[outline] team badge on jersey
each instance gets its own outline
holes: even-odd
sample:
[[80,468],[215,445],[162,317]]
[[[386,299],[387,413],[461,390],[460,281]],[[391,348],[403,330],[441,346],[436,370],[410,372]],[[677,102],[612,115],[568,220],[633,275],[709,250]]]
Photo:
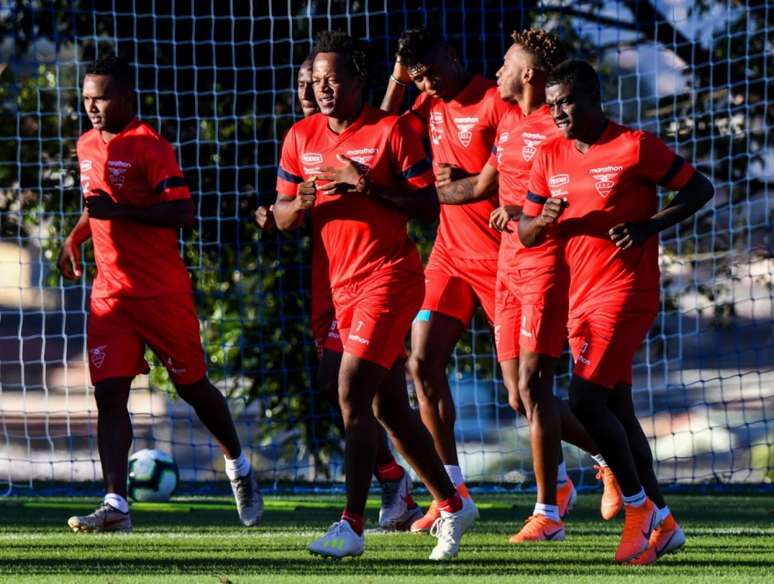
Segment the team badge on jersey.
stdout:
[[429,130],[430,138],[433,144],[440,144],[444,134],[443,125],[444,121],[442,112],[431,112],[429,120]]
[[589,170],[595,180],[596,180],[595,187],[598,193],[604,198],[608,196],[614,187],[619,174],[620,174],[624,167],[619,166],[608,166]]
[[458,138],[461,144],[466,148],[468,147],[472,139],[472,129],[478,122],[480,118],[474,117],[465,117],[461,118],[454,118],[455,125],[457,126],[458,132]]
[[524,144],[522,148],[522,156],[525,161],[529,161],[533,158],[537,151],[538,146],[546,139],[545,135],[525,132],[522,136]]
[[124,161],[108,161],[109,182],[116,188],[120,189],[124,186],[125,180],[124,174],[131,168],[131,164]]
[[106,355],[106,351],[107,345],[102,345],[97,347],[96,347],[89,350],[90,356],[91,361],[95,368],[99,369],[103,366]]

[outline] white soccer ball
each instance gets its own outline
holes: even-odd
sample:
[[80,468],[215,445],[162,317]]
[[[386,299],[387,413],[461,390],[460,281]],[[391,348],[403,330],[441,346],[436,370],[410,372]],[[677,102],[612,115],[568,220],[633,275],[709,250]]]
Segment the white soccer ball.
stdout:
[[136,452],[129,458],[128,493],[129,497],[136,501],[167,501],[175,490],[179,479],[179,469],[170,455],[155,449],[144,449]]

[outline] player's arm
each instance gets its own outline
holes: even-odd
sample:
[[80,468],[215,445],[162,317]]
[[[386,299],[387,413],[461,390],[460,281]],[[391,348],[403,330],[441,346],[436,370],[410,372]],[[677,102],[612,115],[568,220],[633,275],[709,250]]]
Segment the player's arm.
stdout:
[[714,196],[714,185],[701,173],[696,170],[683,188],[681,188],[666,207],[651,217],[648,221],[641,223],[620,223],[609,230],[609,235],[611,239],[620,249],[624,250],[642,244],[651,237],[675,225],[692,216]]
[[530,192],[527,200],[533,204],[541,207],[536,215],[530,215],[529,211],[535,212],[526,205],[519,220],[518,227],[518,232],[520,240],[525,247],[533,247],[538,245],[542,242],[549,227],[557,221],[567,204],[565,199],[558,197],[541,197]]
[[400,60],[396,56],[396,60],[392,74],[390,76],[387,87],[380,109],[389,113],[397,115],[401,113],[401,107],[404,101],[407,90],[407,88],[413,83],[406,67],[401,64]]
[[515,205],[502,205],[490,213],[489,223],[489,227],[499,232],[503,232],[512,233],[512,229],[508,226],[511,221],[519,221],[522,215],[522,207]]
[[84,210],[77,223],[70,233],[65,239],[57,263],[60,270],[65,278],[74,280],[82,276],[81,263],[80,246],[91,237],[91,231],[89,223],[89,217],[88,208]]
[[149,226],[167,228],[187,228],[192,225],[194,216],[194,207],[190,198],[175,199],[146,206],[125,205],[114,202],[108,193],[99,189],[95,189],[96,196],[86,198],[85,203],[90,218],[97,220],[125,220]]
[[258,227],[263,230],[271,230],[275,225],[274,212],[274,206],[260,205],[255,212],[255,220]]
[[305,215],[314,205],[316,197],[316,184],[314,180],[300,182],[297,187],[297,191],[295,196],[291,196],[278,193],[277,199],[273,207],[273,212],[275,223],[279,230],[284,231],[292,230],[297,228],[302,224]]
[[439,201],[444,204],[464,204],[490,197],[497,191],[499,172],[489,164],[486,164],[479,174],[465,177],[459,177],[460,169],[441,162],[436,177],[436,185]]

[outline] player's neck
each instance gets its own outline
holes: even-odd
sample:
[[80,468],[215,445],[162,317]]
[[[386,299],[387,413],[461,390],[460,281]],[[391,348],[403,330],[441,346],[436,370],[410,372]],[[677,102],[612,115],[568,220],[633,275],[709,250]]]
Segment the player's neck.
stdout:
[[600,111],[598,116],[589,127],[587,132],[582,136],[575,137],[575,146],[578,151],[584,154],[601,138],[608,126],[609,120],[605,117],[603,112]]
[[353,109],[356,113],[353,115],[346,118],[340,118],[328,117],[327,120],[328,126],[330,130],[337,134],[341,133],[358,119],[362,113],[364,106],[365,105],[361,102],[358,107]]
[[530,85],[526,85],[521,95],[517,99],[517,101],[523,114],[527,116],[540,109],[545,103],[545,91],[542,92]]
[[135,116],[132,112],[130,117],[122,124],[116,124],[116,126],[110,130],[104,129],[100,130],[100,135],[103,142],[107,144],[126,128],[134,120]]
[[451,99],[457,98],[461,92],[465,89],[470,82],[473,77],[473,74],[468,72],[460,67],[457,75],[455,76],[451,92],[452,95]]

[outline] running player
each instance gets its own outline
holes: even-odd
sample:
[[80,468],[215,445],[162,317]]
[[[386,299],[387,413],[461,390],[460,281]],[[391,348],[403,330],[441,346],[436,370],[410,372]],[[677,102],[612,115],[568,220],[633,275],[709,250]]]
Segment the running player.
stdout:
[[[601,107],[599,78],[591,65],[581,60],[566,61],[551,72],[546,80],[546,102],[562,135],[543,144],[532,167],[528,195],[519,224],[519,235],[526,246],[536,245],[555,228],[564,244],[564,256],[570,272],[569,305],[569,341],[575,364],[570,389],[571,408],[595,441],[613,471],[623,493],[625,525],[615,559],[620,562],[651,563],[660,555],[682,547],[685,537],[666,506],[654,472],[649,444],[637,419],[632,400],[632,362],[658,311],[659,299],[658,233],[689,217],[711,199],[714,190],[710,182],[652,134],[624,127],[607,119]],[[659,212],[656,185],[678,192],[666,207]]]
[[[320,362],[317,377],[318,385],[332,406],[339,414],[337,420],[342,437],[345,433],[341,419],[338,398],[338,376],[343,350],[335,318],[335,313],[328,274],[328,260],[319,233],[315,232],[312,247],[311,274],[311,327]],[[414,521],[422,516],[422,511],[410,495],[411,479],[404,469],[395,459],[390,449],[384,429],[379,425],[376,464],[374,472],[382,488],[382,499],[379,516],[379,527],[386,530],[407,530]],[[312,69],[313,59],[310,55],[300,66],[297,77],[297,96],[304,118],[319,112],[312,85]],[[260,206],[256,212],[256,222],[261,229],[271,229],[274,225],[273,206]]]
[[208,380],[189,278],[178,251],[178,229],[193,223],[193,204],[171,145],[149,126],[135,118],[131,68],[124,60],[110,55],[97,60],[86,72],[82,93],[85,109],[93,128],[78,139],[77,150],[86,209],[65,242],[57,264],[66,278],[75,279],[81,277],[80,245],[92,237],[97,271],[91,294],[87,336],[90,372],[98,410],[97,438],[106,493],[103,504],[91,515],[70,517],[68,524],[74,531],[130,531],[132,526],[126,495],[128,455],[132,440],[132,427],[127,405],[132,378],[149,370],[142,354],[148,345],[166,367],[180,397],[192,405],[202,422],[220,443],[242,523],[249,526],[258,523],[263,512],[263,502],[248,460],[242,450],[225,398]]
[[512,34],[514,43],[505,55],[503,65],[497,73],[500,96],[505,100],[518,102],[520,109],[507,112],[500,122],[492,155],[480,174],[453,183],[458,191],[485,192],[499,186],[500,207],[490,215],[490,225],[504,235],[500,247],[495,310],[495,336],[498,357],[512,407],[526,415],[530,424],[534,472],[537,485],[537,502],[534,511],[519,533],[510,538],[512,543],[550,539],[554,541],[565,538],[561,519],[573,505],[576,494],[562,457],[560,441],[565,440],[587,451],[597,460],[600,478],[605,477],[601,509],[604,519],[611,519],[621,509],[622,501],[615,479],[592,440],[565,403],[553,396],[553,374],[566,339],[567,303],[567,274],[558,259],[559,245],[551,239],[534,248],[524,248],[515,230],[526,195],[531,164],[541,143],[560,134],[544,101],[547,72],[566,58],[564,51],[556,38],[542,30],[530,29]]
[[312,213],[313,227],[328,254],[330,278],[336,315],[344,350],[339,376],[339,398],[346,431],[346,465],[347,503],[341,520],[333,524],[328,532],[309,546],[311,553],[337,557],[360,555],[364,551],[363,517],[376,451],[377,426],[374,411],[389,432],[396,446],[425,482],[442,511],[437,528],[438,543],[429,557],[438,561],[456,556],[462,534],[472,525],[478,513],[472,501],[458,496],[432,446],[431,438],[409,408],[402,363],[399,357],[408,328],[421,303],[423,288],[422,269],[417,252],[406,232],[407,215],[429,223],[437,218],[438,206],[430,166],[418,137],[408,129],[405,119],[386,114],[364,104],[365,56],[348,35],[336,32],[320,33],[314,52],[313,82],[320,113],[295,124],[284,140],[278,176],[275,215],[281,230],[297,227],[308,210]]
[[[450,185],[454,179],[479,173],[489,157],[499,120],[512,106],[499,97],[495,83],[467,72],[457,58],[453,47],[432,37],[425,29],[408,30],[400,36],[395,69],[381,108],[396,113],[399,109],[407,86],[412,81],[421,92],[406,115],[414,127],[419,126],[429,137],[441,213],[435,244],[425,270],[426,293],[421,309],[413,322],[409,368],[414,379],[422,420],[433,436],[435,446],[451,479],[460,493],[469,498],[459,464],[454,435],[455,410],[445,370],[455,345],[469,324],[477,303],[481,304],[490,326],[494,319],[495,289],[500,234],[490,229],[488,223],[490,215],[496,208],[496,189],[480,193],[461,192]],[[438,509],[432,504],[426,515],[412,526],[412,532],[428,532],[438,516]]]

